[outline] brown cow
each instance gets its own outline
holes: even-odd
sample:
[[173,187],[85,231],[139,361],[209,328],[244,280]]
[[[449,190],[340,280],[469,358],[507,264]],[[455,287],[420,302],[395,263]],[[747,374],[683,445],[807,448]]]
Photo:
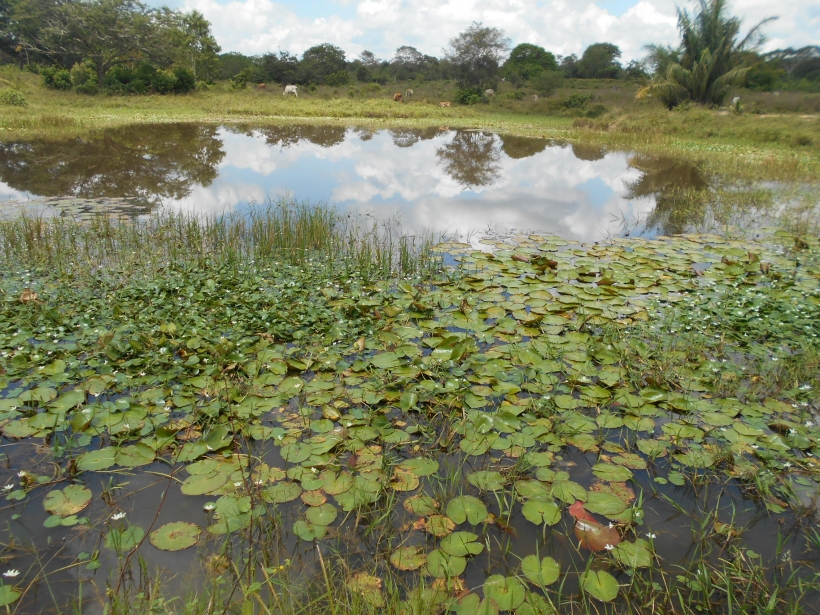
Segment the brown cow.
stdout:
[[439,103],[442,108],[449,107],[451,106],[451,103],[449,102],[441,102]]
[[266,89],[266,85],[265,83],[261,83],[257,85],[257,89]]
[[396,102],[403,102],[403,95],[400,93],[395,93],[393,97],[393,101]]

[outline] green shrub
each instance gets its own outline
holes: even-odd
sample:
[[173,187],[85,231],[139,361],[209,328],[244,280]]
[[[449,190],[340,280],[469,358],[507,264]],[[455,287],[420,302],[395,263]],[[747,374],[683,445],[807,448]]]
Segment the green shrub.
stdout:
[[326,85],[331,86],[340,86],[349,84],[351,80],[350,75],[347,71],[342,70],[328,75],[325,77],[325,81]]
[[173,73],[176,78],[176,85],[174,89],[174,93],[183,94],[193,91],[196,87],[196,80],[195,73],[189,68],[182,66],[178,66],[172,69]]
[[604,104],[599,103],[591,106],[585,111],[584,116],[590,118],[596,118],[600,117],[606,113],[608,109]]
[[22,93],[12,88],[7,88],[0,91],[0,104],[8,106],[24,107],[27,106],[27,101]]
[[455,95],[455,99],[457,103],[465,105],[474,105],[482,102],[486,102],[482,91],[478,88],[464,88],[456,91]]
[[104,80],[106,92],[112,94],[143,94],[147,93],[150,87],[152,79],[157,69],[146,62],[141,62],[135,67],[130,67],[123,65],[119,65],[114,67],[109,71]]
[[517,91],[513,91],[507,92],[501,95],[501,98],[505,99],[514,100],[523,100],[524,96],[525,95],[523,91],[515,90]]
[[97,76],[93,67],[86,63],[76,63],[72,68],[70,72],[71,83],[75,91],[84,94],[89,94],[93,95],[98,93]]
[[178,80],[174,71],[170,69],[157,70],[151,81],[151,86],[154,91],[160,94],[169,94],[174,92],[178,86]]
[[564,84],[564,74],[559,71],[542,71],[531,79],[531,85],[541,96],[548,96],[550,95]]
[[573,94],[563,101],[562,105],[568,109],[582,109],[586,104],[592,100],[593,96],[588,93],[577,93]]
[[253,67],[246,67],[240,71],[231,78],[231,88],[234,90],[244,89],[251,78],[253,74]]
[[70,90],[72,86],[70,71],[54,66],[42,69],[40,73],[43,79],[43,83],[46,88],[60,90]]

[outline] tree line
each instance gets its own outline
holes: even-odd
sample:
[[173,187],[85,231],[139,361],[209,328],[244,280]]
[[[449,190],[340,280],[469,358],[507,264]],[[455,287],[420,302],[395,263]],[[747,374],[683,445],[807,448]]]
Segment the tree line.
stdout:
[[369,50],[350,60],[343,49],[328,43],[312,46],[299,57],[286,51],[249,56],[234,52],[221,54],[208,22],[200,13],[148,7],[137,0],[0,0],[0,58],[40,72],[47,87],[93,93],[185,92],[218,79],[230,79],[236,89],[250,83],[308,84],[338,86],[357,83],[420,82],[452,79],[460,88],[456,98],[461,102],[478,102],[486,88],[496,88],[503,79],[517,88],[525,86],[549,95],[567,79],[625,79],[643,82],[639,96],[659,98],[670,109],[686,101],[715,105],[723,103],[731,86],[743,85],[759,89],[800,89],[820,92],[820,47],[781,50],[764,54],[758,52],[766,19],[741,36],[741,20],[728,14],[726,0],[699,0],[694,13],[678,9],[679,44],[675,46],[649,45],[646,59],[621,64],[621,49],[609,42],[591,44],[581,55],[558,56],[538,45],[524,43],[513,47],[501,29],[476,22],[450,41],[441,58],[424,54],[412,46],[400,46],[390,59],[381,59]]

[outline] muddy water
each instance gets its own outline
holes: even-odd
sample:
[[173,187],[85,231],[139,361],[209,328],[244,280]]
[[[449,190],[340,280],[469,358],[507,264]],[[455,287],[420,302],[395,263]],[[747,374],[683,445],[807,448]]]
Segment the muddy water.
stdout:
[[90,139],[0,143],[0,214],[11,215],[32,207],[51,215],[82,214],[101,209],[131,215],[147,214],[161,207],[206,213],[223,213],[285,195],[304,201],[331,203],[345,210],[370,213],[381,218],[399,217],[406,228],[455,233],[516,230],[553,233],[584,241],[600,240],[611,234],[680,232],[681,221],[669,212],[678,204],[668,196],[682,189],[705,189],[708,183],[693,166],[671,160],[639,157],[594,146],[442,128],[373,130],[326,126],[287,126],[262,129],[179,124],[132,127],[108,131]]

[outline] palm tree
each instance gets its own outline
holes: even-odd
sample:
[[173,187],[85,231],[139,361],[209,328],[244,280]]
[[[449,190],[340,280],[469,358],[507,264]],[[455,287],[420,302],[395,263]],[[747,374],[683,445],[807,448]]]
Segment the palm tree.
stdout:
[[656,69],[656,75],[650,83],[638,91],[637,98],[657,97],[670,109],[687,100],[706,105],[720,105],[728,95],[730,86],[742,83],[750,67],[741,66],[742,52],[753,50],[763,42],[761,27],[773,18],[764,19],[750,30],[742,40],[738,40],[740,35],[741,19],[727,16],[727,0],[697,0],[699,6],[694,14],[678,8],[677,13],[681,42],[678,49],[654,45],[648,47],[650,64]]

